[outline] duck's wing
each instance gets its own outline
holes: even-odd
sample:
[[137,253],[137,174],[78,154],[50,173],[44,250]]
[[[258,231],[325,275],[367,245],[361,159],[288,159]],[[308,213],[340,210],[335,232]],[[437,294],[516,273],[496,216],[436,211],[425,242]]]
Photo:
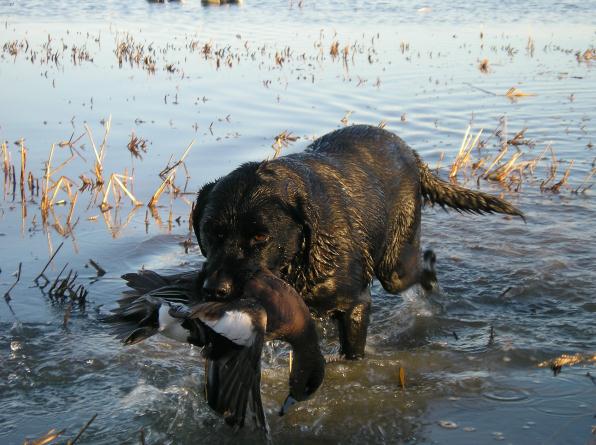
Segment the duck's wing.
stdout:
[[183,317],[191,313],[188,307],[188,290],[187,285],[169,284],[142,294],[134,290],[126,291],[118,301],[118,307],[112,309],[110,314],[100,317],[101,321],[111,324],[111,332],[128,345],[135,344],[144,340],[158,333],[182,342],[187,342],[189,335],[195,335],[200,338],[192,343],[197,344],[201,337],[201,326],[193,323],[192,329],[183,327],[184,322]]
[[210,407],[223,417],[228,425],[239,428],[244,425],[249,402],[255,418],[255,422],[258,427],[265,428],[264,415],[261,398],[260,387],[262,336],[250,346],[239,349],[233,348],[226,354],[217,358],[206,358],[206,364],[205,397]]
[[206,367],[205,396],[210,407],[223,416],[227,424],[240,429],[244,424],[249,404],[257,427],[267,432],[268,428],[262,404],[260,388],[261,370],[261,356],[267,317],[263,308],[248,300],[237,300],[230,303],[211,302],[195,306],[189,318],[199,320],[213,332],[204,351],[206,358]]
[[144,269],[134,273],[129,273],[122,276],[130,290],[126,292],[135,295],[142,295],[171,286],[175,287],[179,293],[178,298],[186,297],[186,301],[192,301],[196,296],[197,287],[198,271],[189,271],[177,274],[169,275],[162,275],[150,270]]

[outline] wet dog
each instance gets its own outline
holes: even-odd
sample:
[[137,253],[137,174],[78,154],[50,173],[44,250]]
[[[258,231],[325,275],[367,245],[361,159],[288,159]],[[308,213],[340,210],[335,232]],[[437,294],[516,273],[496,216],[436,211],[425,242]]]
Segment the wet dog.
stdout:
[[369,126],[352,126],[328,134],[314,141],[304,152],[281,157],[270,161],[246,163],[227,175],[203,187],[199,193],[193,215],[193,225],[201,249],[206,258],[199,280],[205,299],[226,301],[238,297],[246,281],[259,270],[269,270],[296,288],[312,311],[334,317],[338,323],[341,351],[347,358],[360,358],[364,353],[371,303],[370,284],[375,277],[389,293],[398,293],[417,283],[426,286],[420,251],[420,230],[421,208],[424,201],[476,213],[503,213],[524,217],[520,211],[502,199],[448,183],[436,177],[404,141],[386,130]]

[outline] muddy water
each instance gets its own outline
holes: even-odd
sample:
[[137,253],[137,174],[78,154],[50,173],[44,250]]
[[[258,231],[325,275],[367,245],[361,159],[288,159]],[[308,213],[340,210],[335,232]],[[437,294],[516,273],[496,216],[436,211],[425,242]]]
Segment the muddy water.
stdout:
[[[125,350],[96,319],[124,290],[120,274],[144,267],[170,272],[196,268],[202,259],[196,245],[187,246],[189,204],[200,185],[227,172],[242,162],[273,156],[274,137],[285,130],[300,138],[281,148],[282,154],[297,151],[325,132],[351,123],[386,124],[446,177],[469,124],[474,135],[482,128],[482,148],[472,150],[473,161],[494,159],[504,143],[526,128],[521,146],[510,145],[501,163],[520,151],[519,161],[534,161],[519,187],[515,174],[501,184],[460,173],[459,181],[508,198],[526,212],[527,223],[498,216],[469,216],[427,208],[423,217],[423,244],[436,250],[441,291],[426,301],[412,292],[392,297],[373,284],[374,308],[366,360],[329,363],[325,382],[318,395],[284,418],[274,416],[288,385],[286,350],[271,345],[264,360],[263,392],[274,442],[373,443],[590,443],[596,410],[595,366],[590,361],[563,369],[557,377],[537,364],[565,353],[593,355],[596,348],[596,236],[593,191],[581,192],[593,184],[596,87],[593,61],[575,55],[596,46],[595,2],[479,2],[471,10],[466,2],[322,2],[256,2],[218,7],[198,3],[46,2],[0,2],[1,81],[0,138],[6,141],[18,184],[3,183],[0,204],[0,291],[3,295],[17,278],[13,274],[22,263],[20,281],[10,293],[13,315],[4,301],[0,306],[0,442],[14,444],[54,428],[67,429],[63,438],[72,438],[92,415],[98,415],[79,443],[138,443],[141,428],[148,443],[255,442],[250,428],[234,436],[208,409],[202,396],[203,373],[199,351],[158,338]],[[65,175],[78,190],[82,175],[93,179],[94,152],[84,126],[87,122],[98,148],[111,115],[103,163],[104,176],[123,174],[134,197],[145,205],[163,180],[157,175],[194,141],[183,166],[178,167],[175,182],[180,194],[162,193],[154,215],[132,205],[122,192],[120,204],[102,214],[90,190],[81,191],[68,226],[68,196],[61,190],[45,224],[40,211],[41,194],[26,190],[24,202],[19,191],[20,157],[18,142],[22,137],[27,150],[26,170],[42,181],[51,146],[72,139],[73,147],[55,145],[53,168],[75,155],[52,179]],[[84,309],[75,305],[64,328],[68,304],[51,301],[32,281],[63,242],[45,275],[54,280],[66,263],[89,292]],[[147,152],[133,159],[127,147],[133,133],[146,141]],[[337,347],[332,327],[325,326],[325,348],[332,353]],[[87,260],[97,261],[108,272],[99,279]],[[569,168],[568,179],[556,193],[546,190],[561,180]],[[532,96],[506,98],[511,86]],[[399,385],[399,367],[406,369],[406,389]],[[478,68],[483,58],[489,60],[487,73]],[[334,41],[339,43],[337,57],[329,53]],[[556,177],[545,183],[555,163]]]

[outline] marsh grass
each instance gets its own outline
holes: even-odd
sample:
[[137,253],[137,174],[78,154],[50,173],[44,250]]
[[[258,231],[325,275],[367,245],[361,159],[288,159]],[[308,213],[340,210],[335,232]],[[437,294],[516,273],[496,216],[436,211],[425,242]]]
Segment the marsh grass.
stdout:
[[170,161],[166,166],[159,174],[160,178],[162,178],[162,182],[152,196],[147,205],[151,209],[153,214],[155,214],[154,208],[155,209],[163,192],[167,189],[169,189],[172,195],[176,196],[180,193],[180,189],[174,183],[178,167],[183,166],[188,178],[190,176],[187,168],[185,162],[184,162],[191,149],[195,142],[194,138],[187,147],[178,161],[170,165]]
[[[500,149],[496,154],[491,156],[486,150],[487,140],[481,141],[482,130],[477,131],[476,136],[472,136],[470,126],[466,129],[458,151],[449,168],[448,178],[453,182],[457,182],[460,177],[464,183],[473,180],[479,185],[481,179],[498,183],[505,188],[511,191],[519,192],[523,184],[539,184],[540,191],[544,193],[560,193],[563,188],[569,188],[568,181],[574,164],[573,160],[569,161],[568,165],[561,177],[557,180],[560,163],[551,145],[546,144],[543,150],[537,155],[532,154],[532,150],[535,146],[536,142],[525,137],[527,128],[520,130],[510,139],[506,137],[507,129],[507,121],[502,119],[499,127],[495,130],[494,135],[498,137]],[[590,181],[593,175],[593,168],[576,189],[571,189],[572,193],[585,192],[591,188]],[[550,151],[550,165],[545,165],[546,155]],[[540,173],[546,175],[542,180],[535,176]],[[521,150],[522,146],[527,148],[526,152]],[[440,160],[436,170],[440,171]]]

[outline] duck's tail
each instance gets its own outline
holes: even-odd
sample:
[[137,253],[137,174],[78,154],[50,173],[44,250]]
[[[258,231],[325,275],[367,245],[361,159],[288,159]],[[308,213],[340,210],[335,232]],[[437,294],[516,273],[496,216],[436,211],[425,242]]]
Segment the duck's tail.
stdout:
[[464,187],[444,181],[433,174],[428,167],[415,152],[416,161],[420,172],[421,187],[421,191],[425,201],[438,204],[443,207],[447,206],[460,211],[482,214],[487,213],[499,213],[512,215],[521,217],[525,222],[525,217],[521,211],[501,198],[481,192],[468,189]]

